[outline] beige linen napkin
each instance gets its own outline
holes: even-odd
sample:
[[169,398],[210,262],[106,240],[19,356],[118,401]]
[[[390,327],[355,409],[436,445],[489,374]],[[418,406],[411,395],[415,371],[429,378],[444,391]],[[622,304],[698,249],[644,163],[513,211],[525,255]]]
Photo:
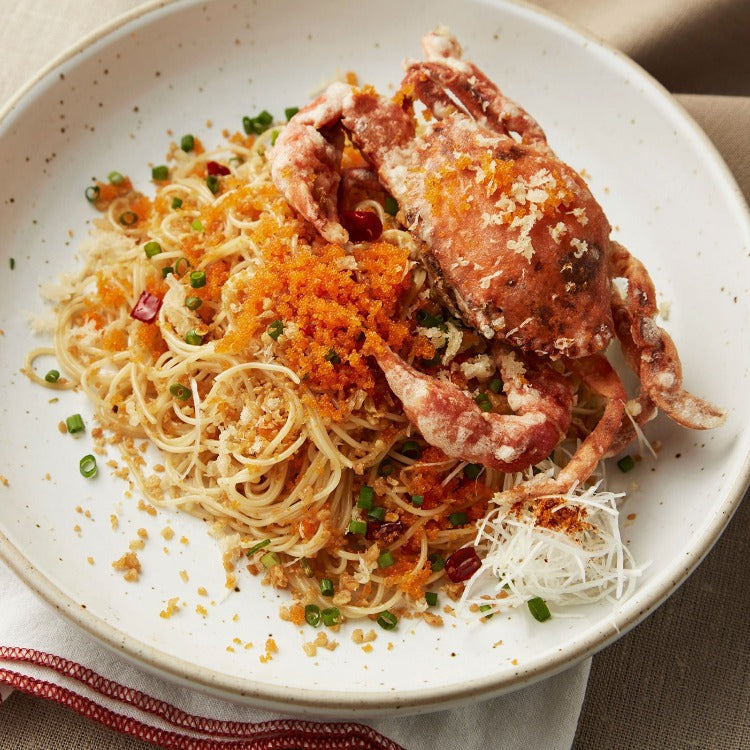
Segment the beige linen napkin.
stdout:
[[[267,711],[240,706],[176,686],[132,666],[59,617],[27,589],[0,562],[0,589],[3,593],[0,614],[0,683],[8,693],[8,687],[58,702],[103,725],[170,748],[219,747],[218,742],[235,741],[228,747],[397,748],[396,742],[412,750],[433,748],[438,737],[442,747],[470,746],[511,750],[532,747],[565,750],[571,745],[587,681],[589,662],[507,697],[429,715],[368,721],[364,724],[339,723],[334,725],[285,720]],[[22,4],[11,0],[0,0],[4,23],[0,29],[0,47],[3,51],[4,72],[0,80],[0,101],[8,98],[14,90],[49,60],[102,23],[141,4],[132,0],[28,0]],[[66,743],[58,726],[43,725],[35,729],[37,747],[78,747],[76,740]],[[0,732],[0,748],[18,748],[14,735]],[[0,708],[0,725],[8,721],[15,698]],[[62,713],[58,720],[70,723],[70,716]]]

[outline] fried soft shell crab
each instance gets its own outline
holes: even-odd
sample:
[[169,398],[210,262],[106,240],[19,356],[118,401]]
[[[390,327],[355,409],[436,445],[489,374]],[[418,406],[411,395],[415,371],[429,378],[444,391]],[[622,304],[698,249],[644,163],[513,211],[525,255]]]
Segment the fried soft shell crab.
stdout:
[[[405,413],[426,440],[450,456],[504,471],[520,471],[547,457],[570,426],[573,393],[556,360],[607,401],[602,418],[555,480],[541,477],[534,485],[533,493],[564,492],[589,477],[601,458],[619,451],[635,437],[637,426],[653,418],[659,408],[680,425],[696,429],[714,428],[724,421],[724,411],[683,389],[680,360],[670,336],[656,324],[655,289],[644,266],[610,236],[609,222],[581,176],[554,154],[538,122],[508,98],[472,63],[462,60],[459,43],[446,29],[439,29],[422,39],[426,60],[409,62],[398,94],[390,100],[369,88],[336,83],[296,114],[280,134],[271,153],[273,179],[286,198],[329,242],[343,244],[350,239],[338,215],[343,129],[374,170],[380,184],[398,201],[400,220],[416,240],[434,292],[453,314],[491,341],[490,351],[499,366],[512,415],[487,413],[455,385],[421,373],[384,345],[375,356],[394,394],[402,401]],[[629,403],[620,378],[602,353],[615,336],[619,339],[626,361],[640,379],[641,393]],[[412,104],[419,99],[429,111],[425,122],[417,125]],[[613,280],[625,279],[623,294]]]

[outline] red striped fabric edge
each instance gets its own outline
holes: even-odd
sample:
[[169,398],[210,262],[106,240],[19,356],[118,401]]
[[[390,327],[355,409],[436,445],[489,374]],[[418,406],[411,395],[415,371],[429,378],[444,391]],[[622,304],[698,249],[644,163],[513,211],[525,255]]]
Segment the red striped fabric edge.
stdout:
[[31,649],[0,646],[0,660],[32,664],[46,668],[75,681],[104,696],[158,717],[174,727],[198,733],[203,736],[193,736],[159,728],[140,720],[114,711],[66,687],[0,667],[0,682],[22,692],[55,701],[104,726],[172,750],[335,750],[405,750],[367,725],[351,722],[318,722],[294,719],[280,719],[256,723],[218,720],[189,714],[170,704],[110,680],[79,664],[55,655]]

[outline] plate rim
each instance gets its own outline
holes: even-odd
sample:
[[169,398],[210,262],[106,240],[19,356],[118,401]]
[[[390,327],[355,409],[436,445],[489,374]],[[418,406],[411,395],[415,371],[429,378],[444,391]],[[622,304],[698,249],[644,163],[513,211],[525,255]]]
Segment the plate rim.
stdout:
[[[572,646],[561,650],[544,664],[522,669],[509,677],[489,677],[462,682],[449,687],[423,688],[402,692],[362,693],[276,686],[268,683],[253,688],[253,682],[231,675],[221,674],[179,658],[170,656],[114,627],[76,602],[36,568],[0,529],[0,559],[41,599],[108,649],[149,672],[183,686],[235,702],[308,715],[349,718],[370,715],[421,713],[508,693],[571,668],[609,645],[641,622],[679,588],[713,548],[739,506],[750,483],[750,453],[749,449],[724,498],[683,563],[678,576],[665,578],[635,610],[624,607],[577,637]],[[735,178],[716,147],[687,110],[664,86],[627,55],[589,30],[550,11],[520,0],[475,0],[496,7],[515,7],[528,15],[545,18],[565,31],[591,43],[629,67],[632,74],[658,97],[661,105],[672,109],[671,114],[680,119],[720,177],[722,186],[733,194],[737,216],[744,221],[746,231],[750,238],[750,210]],[[187,3],[176,0],[150,0],[100,25],[56,56],[23,83],[0,109],[1,127],[30,93],[52,73],[95,44],[130,23],[166,8],[199,4],[197,0]]]

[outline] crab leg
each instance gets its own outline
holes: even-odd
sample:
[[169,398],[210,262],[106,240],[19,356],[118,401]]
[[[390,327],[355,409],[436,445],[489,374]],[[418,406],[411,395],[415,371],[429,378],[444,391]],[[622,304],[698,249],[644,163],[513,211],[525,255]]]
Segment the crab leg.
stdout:
[[548,456],[569,426],[572,404],[572,391],[562,376],[550,367],[535,363],[528,357],[521,362],[511,350],[501,350],[498,359],[509,404],[516,414],[508,415],[484,412],[477,406],[472,397],[451,383],[432,378],[417,371],[387,348],[376,356],[393,393],[401,400],[407,417],[420,431],[426,441],[442,450],[449,456],[506,472],[517,471],[537,463]]
[[405,87],[413,86],[418,97],[438,116],[441,110],[448,111],[455,109],[455,104],[446,91],[450,92],[479,124],[501,134],[518,133],[525,144],[536,144],[549,152],[544,131],[530,114],[502,94],[494,83],[472,63],[460,59],[461,49],[455,38],[445,31],[438,30],[422,38],[422,46],[428,61],[409,63],[404,81]]
[[657,311],[653,284],[645,267],[622,246],[613,242],[611,260],[615,274],[626,279],[628,283],[627,295],[621,302],[615,301],[615,312],[619,330],[623,332],[624,350],[628,361],[639,376],[642,389],[650,400],[678,423],[691,429],[710,429],[721,425],[726,417],[725,412],[709,402],[682,389],[682,371],[680,359],[672,338],[653,321]]

